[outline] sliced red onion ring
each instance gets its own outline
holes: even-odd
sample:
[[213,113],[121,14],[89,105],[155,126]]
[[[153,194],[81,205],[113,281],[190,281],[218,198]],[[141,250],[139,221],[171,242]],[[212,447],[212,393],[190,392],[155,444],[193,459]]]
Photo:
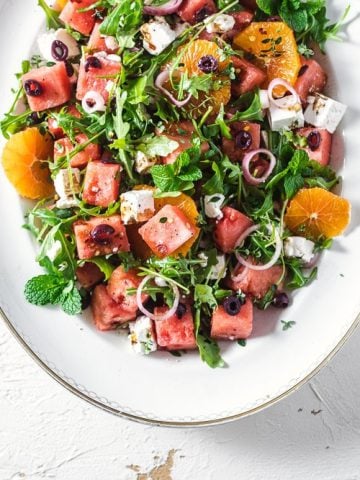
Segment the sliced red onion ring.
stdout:
[[[276,78],[271,81],[268,87],[268,95],[270,102],[274,105],[279,108],[285,108],[287,109],[296,105],[297,104],[301,103],[298,94],[294,88],[286,81],[280,78]],[[280,86],[286,88],[287,91],[291,93],[291,96],[289,96],[278,98],[274,98],[273,92],[275,88]],[[286,103],[284,102],[284,98],[286,98]]]
[[172,14],[176,12],[179,8],[183,2],[183,0],[171,0],[166,3],[162,5],[159,6],[145,5],[143,10],[144,14],[151,15],[156,16],[154,15],[162,16]]
[[241,247],[248,236],[255,231],[257,231],[260,227],[259,223],[255,225],[253,225],[246,229],[236,242],[235,247],[236,248]]
[[[283,245],[280,234],[278,228],[274,228],[275,240],[275,251],[273,256],[270,261],[265,264],[261,265],[255,265],[249,262],[245,259],[239,254],[235,253],[237,259],[240,264],[248,268],[253,270],[260,271],[266,270],[272,267],[276,263],[280,256],[282,251]],[[247,237],[251,233],[259,228],[259,225],[248,228],[240,238],[241,241],[245,241],[245,235],[247,232]],[[273,228],[273,227],[269,224],[267,228],[271,233]],[[242,242],[237,241],[237,246],[240,246]]]
[[173,305],[164,315],[156,315],[147,310],[144,306],[141,298],[143,290],[148,281],[157,276],[149,275],[144,277],[137,290],[136,297],[137,305],[140,311],[149,318],[156,321],[162,321],[167,319],[174,315],[177,310],[179,303],[180,299],[180,295],[178,287],[174,283],[168,282],[169,285],[173,290],[175,297]]
[[163,70],[158,76],[155,81],[155,86],[167,96],[176,106],[180,108],[184,106],[191,100],[192,96],[190,93],[184,100],[180,101],[173,96],[171,92],[169,92],[164,86],[163,88],[163,84],[169,80],[170,76],[170,74],[168,70]]
[[248,273],[249,269],[246,267],[243,268],[242,272],[237,275],[233,275],[235,274],[233,273],[239,269],[239,267],[243,267],[239,262],[231,275],[231,280],[236,283],[241,282],[245,278]]
[[[257,149],[249,152],[245,155],[242,161],[242,167],[244,175],[245,180],[251,185],[258,185],[265,182],[272,172],[276,164],[276,157],[272,153],[272,152],[266,149]],[[270,161],[269,165],[263,176],[259,177],[255,177],[251,174],[250,169],[250,165],[253,158],[259,154],[267,155],[269,157]]]

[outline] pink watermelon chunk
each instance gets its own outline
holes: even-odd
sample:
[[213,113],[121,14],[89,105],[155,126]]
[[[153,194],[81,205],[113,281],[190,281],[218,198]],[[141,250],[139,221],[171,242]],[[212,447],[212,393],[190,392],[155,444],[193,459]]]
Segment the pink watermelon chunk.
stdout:
[[189,221],[185,215],[177,206],[165,205],[156,215],[149,220],[139,229],[139,233],[143,239],[157,256],[162,258],[170,255],[196,234],[196,229]]
[[230,13],[230,14],[235,20],[235,24],[233,29],[227,32],[226,31],[225,38],[228,39],[232,39],[240,32],[248,26],[252,21],[254,17],[254,14],[250,12],[246,11],[242,11],[238,12]]
[[95,217],[88,220],[80,220],[74,223],[73,227],[75,236],[78,255],[79,259],[87,259],[103,255],[115,254],[122,251],[128,252],[130,248],[125,227],[122,222],[120,215],[115,215],[108,217]]
[[[227,281],[227,286],[235,291],[241,290],[242,292],[250,295],[255,298],[261,299],[273,285],[277,285],[282,278],[283,274],[283,267],[280,265],[275,265],[268,269],[259,271],[257,270],[248,269],[244,278],[239,282],[234,282],[230,277]],[[244,267],[241,267],[234,271],[234,275],[237,275],[244,271]],[[277,287],[281,289],[281,284]]]
[[94,290],[91,302],[91,306],[94,324],[99,331],[107,331],[115,329],[119,325],[136,319],[136,315],[124,310],[122,306],[113,300],[108,293],[105,285],[98,285]]
[[[101,147],[97,144],[91,143],[72,157],[70,163],[72,168],[81,168],[85,167],[88,163],[90,161],[98,160],[101,156]],[[72,152],[78,145],[85,143],[90,139],[84,134],[80,134],[75,137],[76,145],[74,145],[68,137],[61,138],[55,142],[54,147],[54,159],[55,161],[59,158],[67,154]]]
[[312,59],[306,59],[303,57],[301,57],[301,62],[302,66],[299,72],[298,78],[294,87],[301,99],[303,103],[306,103],[308,96],[316,92],[322,92],[327,82],[327,75],[319,63]]
[[251,300],[247,298],[245,303],[241,308],[237,315],[229,315],[225,310],[223,306],[219,306],[213,313],[211,325],[211,337],[215,339],[227,339],[231,340],[248,338],[251,334],[253,326],[253,305]]
[[99,283],[104,279],[104,275],[96,264],[90,262],[86,262],[83,266],[78,267],[76,270],[76,275],[77,279],[83,288],[90,289]]
[[[176,313],[168,319],[155,321],[155,327],[158,346],[170,351],[173,350],[184,350],[195,349],[197,348],[194,330],[193,316],[190,307],[186,306],[186,313],[179,318]],[[169,310],[168,307],[157,307],[154,311],[155,315],[163,315]]]
[[[233,139],[222,138],[222,149],[224,153],[228,156],[231,161],[236,162],[240,162],[243,158],[245,154],[252,150],[258,149],[260,146],[261,135],[260,137],[261,129],[260,124],[249,122],[235,122],[231,124],[231,131]],[[242,135],[246,134],[250,134],[250,139],[248,143],[242,143]],[[238,145],[236,139],[239,134],[239,143]]]
[[95,24],[95,10],[91,9],[85,12],[78,11],[88,7],[97,2],[93,0],[77,0],[75,1],[69,0],[63,9],[60,15],[60,20],[82,34],[88,36],[91,32]]
[[231,60],[235,69],[236,79],[232,81],[232,93],[234,97],[238,97],[243,94],[252,91],[256,88],[260,86],[266,79],[266,74],[260,69],[245,59],[234,56],[232,56]]
[[120,61],[116,60],[120,57],[114,56],[115,57],[109,56],[104,52],[100,52],[93,55],[87,55],[81,60],[77,88],[76,96],[78,100],[82,100],[88,91],[94,91],[100,94],[106,102],[109,97],[109,90],[111,90],[111,82],[114,83],[121,69]]
[[120,165],[116,164],[106,164],[99,161],[93,161],[88,163],[85,176],[83,193],[82,197],[85,202],[89,204],[104,207],[108,207],[111,203],[116,202],[119,196],[120,180]]
[[50,67],[43,67],[36,69],[34,69],[22,76],[22,83],[24,87],[28,102],[31,110],[37,112],[56,107],[69,101],[71,97],[71,84],[66,69],[65,64],[62,62]]
[[311,127],[307,128],[303,128],[296,131],[301,137],[306,137],[308,142],[308,146],[304,149],[308,154],[311,159],[316,161],[323,166],[329,165],[330,159],[332,140],[332,135],[326,129],[314,128]]
[[[131,295],[127,293],[127,290],[132,289],[137,289],[143,278],[139,277],[135,269],[131,269],[126,272],[122,266],[119,266],[112,274],[109,280],[107,288],[108,292],[112,299],[121,305],[123,309],[131,313],[135,314],[138,309],[136,298],[136,295]],[[141,296],[143,305],[149,297],[146,293]]]
[[183,21],[195,24],[202,21],[207,17],[217,12],[217,8],[213,0],[184,0],[181,5],[177,13]]
[[252,225],[252,220],[242,213],[235,209],[230,207],[225,207],[222,209],[223,217],[216,225],[214,232],[214,238],[217,245],[220,250],[225,253],[229,253],[235,248],[237,241],[242,234],[248,228]]
[[88,45],[88,49],[93,52],[100,51],[106,52],[110,54],[116,53],[119,49],[118,47],[112,48],[108,48],[107,43],[104,38],[107,38],[100,33],[101,22],[97,22],[95,25],[90,37]]

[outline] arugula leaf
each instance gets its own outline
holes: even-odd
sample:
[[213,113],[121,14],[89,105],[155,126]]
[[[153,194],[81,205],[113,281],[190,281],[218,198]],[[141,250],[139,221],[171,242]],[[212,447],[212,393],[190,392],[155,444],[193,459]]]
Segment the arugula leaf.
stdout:
[[259,90],[258,89],[255,93],[245,94],[240,97],[236,103],[248,102],[250,98],[252,100],[246,110],[236,112],[231,119],[226,122],[230,124],[237,121],[263,121],[263,111],[261,105]]
[[49,7],[49,6],[46,2],[46,0],[38,0],[38,4],[43,10],[46,16],[46,20],[47,28],[50,29],[54,29],[56,30],[60,28],[63,28],[63,25],[59,19],[59,13],[53,9]]
[[195,284],[195,289],[194,298],[196,303],[199,308],[202,304],[206,304],[208,305],[212,308],[216,308],[217,306],[217,302],[214,296],[212,287],[208,285],[197,284],[196,286]]
[[195,331],[196,341],[198,346],[201,359],[209,366],[212,368],[221,368],[225,366],[225,363],[221,356],[219,347],[217,342],[200,332],[201,322],[201,310],[197,309],[195,313]]
[[87,262],[95,264],[101,271],[104,275],[104,279],[105,281],[109,280],[109,279],[115,268],[111,263],[104,258],[102,257],[95,257],[91,259],[89,259],[85,262],[80,262],[80,266]]
[[143,5],[143,0],[117,0],[117,4],[113,10],[106,16],[100,28],[100,34],[114,36],[119,32],[120,34],[127,33],[136,28],[140,23],[142,19]]

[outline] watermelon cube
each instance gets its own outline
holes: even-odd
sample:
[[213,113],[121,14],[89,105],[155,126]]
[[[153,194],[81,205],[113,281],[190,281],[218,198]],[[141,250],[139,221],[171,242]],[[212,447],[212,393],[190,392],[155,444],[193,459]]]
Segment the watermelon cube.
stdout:
[[252,150],[260,148],[261,132],[260,124],[249,122],[235,122],[231,124],[231,132],[233,139],[228,139],[224,137],[222,140],[222,149],[232,162],[240,162],[243,158],[245,154]]
[[83,266],[79,266],[76,270],[76,275],[77,279],[83,288],[90,289],[99,283],[104,279],[104,275],[96,264],[90,262],[86,262]]
[[251,300],[247,298],[245,304],[241,306],[239,313],[235,315],[231,315],[226,312],[223,306],[217,307],[213,314],[211,324],[211,337],[215,339],[227,339],[231,340],[248,338],[251,334],[253,326],[253,305]]
[[301,99],[303,103],[307,103],[308,96],[314,93],[323,91],[327,82],[327,75],[319,63],[312,59],[306,59],[303,57],[301,57],[301,63],[302,65],[299,72],[297,80],[294,87]]
[[[101,150],[100,145],[91,143],[72,157],[70,163],[71,167],[76,168],[82,168],[86,166],[88,162],[100,159],[101,155]],[[55,142],[54,147],[54,161],[72,152],[77,146],[87,142],[90,139],[84,134],[80,134],[75,137],[76,142],[75,146],[68,137],[61,138]]]
[[[227,286],[236,292],[240,290],[244,293],[248,294],[253,297],[259,299],[263,297],[273,285],[278,285],[280,289],[282,285],[278,283],[282,280],[283,274],[283,267],[280,265],[275,265],[267,269],[259,271],[258,270],[248,269],[245,276],[243,277],[241,281],[235,282],[229,278],[227,281]],[[241,274],[244,269],[245,268],[241,266],[234,271],[234,275]],[[252,258],[247,260],[252,262]]]
[[259,68],[254,65],[250,62],[242,58],[236,56],[232,56],[231,60],[235,69],[236,79],[232,81],[232,93],[234,97],[238,97],[243,94],[252,91],[263,84],[267,78],[265,73]]
[[85,9],[96,2],[93,0],[78,0],[74,1],[70,0],[67,3],[61,13],[59,18],[67,25],[71,27],[82,34],[88,36],[91,32],[94,27],[95,23],[95,10],[93,9],[87,10],[89,11],[82,12],[79,10]]
[[93,161],[88,163],[85,176],[83,192],[82,197],[85,202],[89,204],[104,207],[108,207],[111,203],[116,202],[119,196],[120,180],[120,165],[116,164],[106,164],[99,161]]
[[209,16],[217,12],[217,8],[213,0],[184,0],[181,5],[177,13],[183,21],[191,24],[195,24],[202,21]]
[[108,293],[105,285],[98,285],[94,290],[91,302],[91,306],[94,324],[99,331],[107,331],[115,329],[117,326],[130,321],[135,320],[137,314],[133,314],[123,309],[122,305],[115,302]]
[[[193,316],[190,307],[186,306],[186,313],[178,316],[176,313],[166,320],[161,320],[155,321],[155,328],[158,346],[170,351],[173,350],[185,350],[196,349],[197,347],[194,330]],[[164,315],[169,310],[168,307],[157,307],[154,311],[155,315]]]
[[116,55],[108,55],[104,52],[100,52],[93,55],[87,55],[81,60],[77,88],[76,96],[78,100],[82,100],[88,91],[94,91],[98,93],[107,101],[111,90],[121,69],[120,58]]
[[22,82],[27,98],[27,100],[31,110],[36,112],[46,110],[63,104],[69,101],[71,97],[71,85],[64,62],[60,62],[52,66],[34,69],[22,76]]
[[[193,146],[192,137],[195,131],[193,124],[189,121],[184,120],[170,125],[166,128],[165,133],[159,131],[158,135],[164,135],[170,140],[177,142],[179,146],[178,148],[166,156],[161,158],[164,164],[170,164],[174,163],[180,154]],[[206,142],[202,142],[201,149],[203,153],[207,152],[209,149],[209,144]]]
[[[127,271],[120,265],[112,274],[108,283],[107,290],[112,299],[121,305],[123,309],[131,313],[135,314],[138,309],[136,294],[131,295],[127,293],[128,289],[137,289],[143,278],[138,276],[138,273],[134,268]],[[142,303],[144,304],[149,297],[147,294],[142,294]]]
[[108,217],[94,217],[88,220],[78,220],[73,225],[78,255],[79,259],[89,259],[97,256],[115,254],[122,251],[128,252],[130,248],[125,227],[122,223],[120,215],[115,215]]
[[225,207],[222,209],[223,217],[216,225],[214,231],[214,238],[217,245],[220,250],[225,253],[229,253],[233,251],[239,238],[252,224],[252,220],[242,213],[235,209],[230,207]]
[[308,127],[297,130],[298,134],[303,137],[306,137],[308,145],[307,147],[303,148],[308,154],[311,159],[317,161],[320,165],[325,166],[329,164],[330,160],[331,149],[332,141],[332,134],[325,129]]
[[170,255],[196,234],[196,228],[191,224],[186,216],[177,206],[165,205],[160,211],[139,229],[139,233],[143,239],[158,257],[162,258]]
[[103,36],[100,32],[101,22],[96,22],[96,23],[92,32],[87,46],[89,50],[93,52],[100,51],[106,52],[110,54],[116,53],[120,49],[114,37],[109,37]]

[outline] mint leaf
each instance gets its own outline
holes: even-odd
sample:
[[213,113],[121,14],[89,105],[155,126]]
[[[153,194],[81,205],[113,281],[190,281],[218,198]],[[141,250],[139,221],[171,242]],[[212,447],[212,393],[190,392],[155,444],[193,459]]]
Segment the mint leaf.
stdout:
[[196,339],[201,359],[209,366],[212,368],[221,368],[225,366],[225,363],[221,356],[219,347],[216,341],[212,339],[204,337],[202,334],[198,334]]
[[304,179],[301,174],[297,174],[295,175],[286,177],[284,181],[284,186],[286,197],[287,199],[291,199],[304,185],[305,183]]
[[65,313],[69,315],[75,315],[81,313],[82,309],[82,301],[81,296],[77,288],[73,285],[70,291],[65,290],[60,297],[59,302],[61,306]]
[[260,10],[261,10],[268,15],[275,15],[277,12],[279,1],[277,0],[256,0],[256,2]]
[[36,305],[57,304],[60,300],[65,284],[64,280],[60,277],[55,275],[47,274],[49,275],[44,275],[36,276],[31,279],[26,283],[24,293],[26,298],[29,303]]

